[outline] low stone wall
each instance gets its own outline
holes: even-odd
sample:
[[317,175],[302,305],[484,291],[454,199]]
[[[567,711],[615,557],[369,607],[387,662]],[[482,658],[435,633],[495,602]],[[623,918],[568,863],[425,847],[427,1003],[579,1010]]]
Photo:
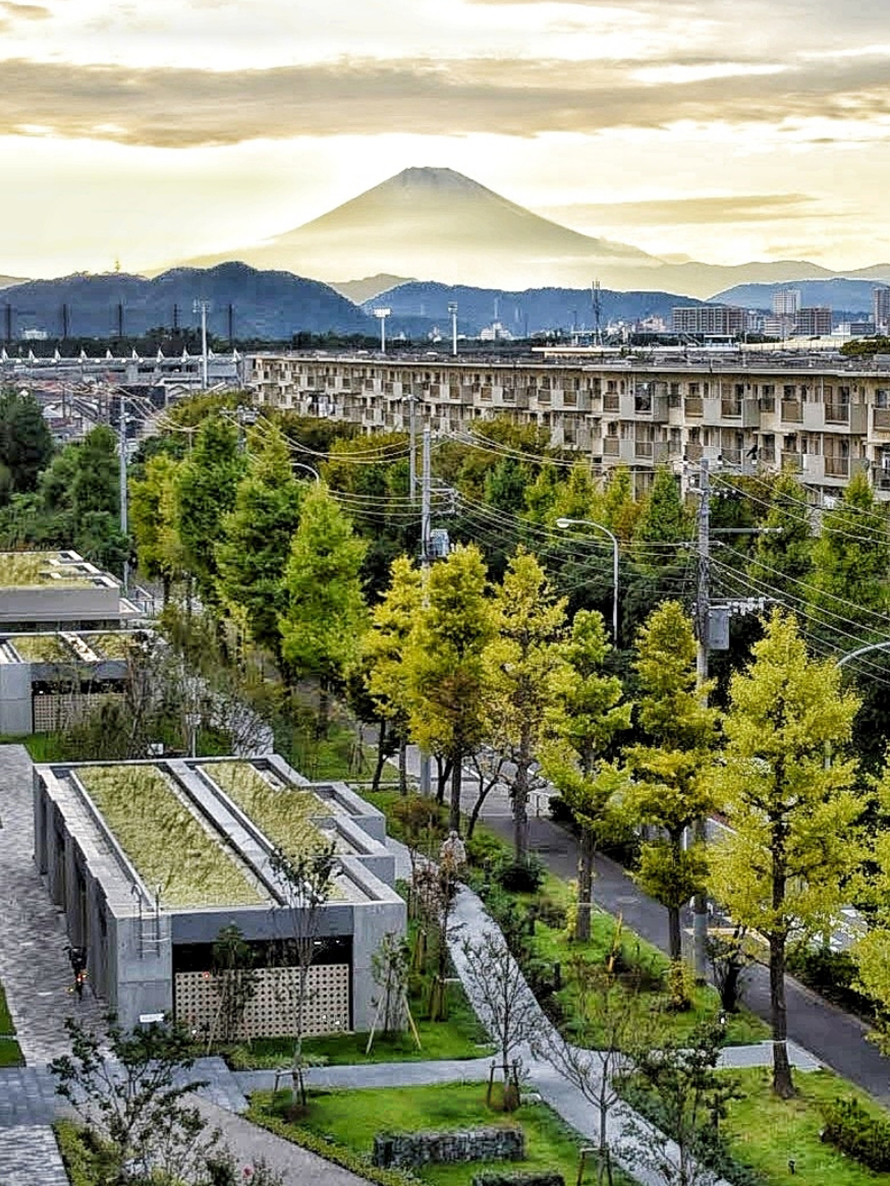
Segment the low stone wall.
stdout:
[[503,1171],[485,1171],[472,1177],[472,1186],[565,1186],[565,1181],[561,1174],[553,1172],[513,1171],[505,1170]]
[[407,1134],[379,1134],[375,1136],[372,1162],[375,1166],[387,1168],[411,1168],[430,1163],[458,1163],[474,1161],[521,1160],[525,1154],[525,1137],[522,1129],[510,1126],[450,1131],[424,1131]]

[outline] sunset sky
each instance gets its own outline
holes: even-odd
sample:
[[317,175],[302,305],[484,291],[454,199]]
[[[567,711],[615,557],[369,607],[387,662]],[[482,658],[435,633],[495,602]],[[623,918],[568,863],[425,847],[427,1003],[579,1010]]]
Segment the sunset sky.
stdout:
[[408,166],[447,166],[575,230],[633,244],[657,255],[735,264],[750,259],[806,258],[840,269],[890,260],[890,27],[886,0],[615,0],[386,0],[47,0],[43,3],[0,2],[1,274],[48,277],[76,270],[138,270],[261,240],[312,219]]

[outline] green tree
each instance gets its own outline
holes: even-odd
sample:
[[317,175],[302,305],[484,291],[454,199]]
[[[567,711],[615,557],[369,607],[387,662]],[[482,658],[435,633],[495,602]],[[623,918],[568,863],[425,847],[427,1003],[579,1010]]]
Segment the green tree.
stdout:
[[[768,622],[765,635],[753,648],[753,661],[746,672],[734,675],[730,687],[730,706],[724,724],[726,742],[722,765],[713,769],[712,782],[730,829],[711,855],[713,890],[738,924],[758,931],[769,943],[770,987],[773,1040],[773,1088],[781,1098],[794,1094],[786,1043],[785,962],[788,939],[827,933],[844,902],[846,880],[857,868],[862,856],[858,823],[865,803],[854,787],[857,764],[844,756],[857,706],[856,696],[842,691],[836,666],[809,659],[794,618],[776,610]],[[828,746],[834,757],[826,762]]]
[[366,608],[361,588],[360,571],[366,545],[353,535],[350,522],[326,488],[316,483],[304,496],[299,526],[294,536],[284,575],[284,608],[279,616],[282,658],[292,675],[317,678],[319,685],[319,730],[323,735],[327,731],[330,693],[342,680],[347,669],[359,656],[362,636],[366,623]]
[[422,603],[422,579],[419,570],[404,555],[392,563],[390,586],[383,598],[372,610],[371,625],[364,637],[363,648],[367,663],[367,686],[381,716],[389,722],[398,739],[400,792],[404,795],[408,792],[405,757],[411,706],[410,672],[406,660],[407,644]]
[[692,534],[692,518],[683,503],[677,479],[668,467],[658,467],[652,487],[644,502],[634,529],[633,539],[636,544],[675,544],[690,539]]
[[500,718],[501,748],[507,752],[513,772],[510,779],[514,827],[514,848],[516,862],[526,861],[528,848],[528,807],[532,770],[544,740],[548,718],[555,706],[557,691],[556,678],[564,663],[560,644],[565,622],[565,599],[555,599],[545,573],[535,556],[520,548],[511,559],[494,601],[494,621],[497,637],[490,643],[485,655],[489,670],[489,678]]
[[619,837],[628,827],[622,794],[627,781],[612,760],[617,736],[630,727],[632,704],[623,701],[623,689],[618,677],[604,672],[604,663],[610,648],[601,614],[590,611],[578,611],[573,622],[571,636],[563,648],[564,665],[557,676],[558,709],[553,715],[551,725],[554,737],[542,753],[545,773],[569,807],[581,831],[577,908],[575,936],[580,942],[590,938],[591,901],[596,851],[604,841]]
[[175,502],[178,464],[168,453],[159,452],[146,461],[142,477],[129,481],[129,516],[136,547],[138,566],[146,578],[162,581],[164,604],[168,600],[172,584],[183,576],[176,548]]
[[494,614],[488,595],[487,573],[480,551],[473,545],[458,545],[446,559],[433,565],[427,578],[425,603],[418,615],[408,643],[406,659],[410,674],[410,729],[414,740],[431,752],[445,755],[451,764],[450,827],[460,829],[460,800],[463,761],[483,740],[485,699],[488,688],[488,668],[484,653],[495,632]]
[[810,582],[814,589],[811,608],[818,634],[836,645],[838,635],[851,617],[861,626],[863,633],[887,627],[882,617],[890,605],[890,540],[884,508],[876,502],[866,475],[860,471],[851,479],[838,506],[824,513],[821,532],[813,550],[813,569]]
[[633,537],[636,524],[643,506],[634,498],[632,477],[628,468],[622,464],[612,470],[602,498],[602,514],[605,525],[610,528],[622,544],[628,544]]
[[809,518],[809,509],[806,491],[791,473],[784,472],[773,483],[769,510],[763,525],[770,531],[757,537],[754,554],[749,566],[749,576],[763,586],[798,599],[803,596],[801,582],[807,582],[813,566],[813,538]]
[[238,484],[245,467],[245,460],[239,449],[238,426],[220,414],[213,414],[202,423],[196,435],[193,449],[177,469],[176,500],[176,532],[185,568],[194,577],[203,604],[213,611],[219,604],[218,571],[215,548],[222,535],[222,523],[225,515],[233,509]]
[[278,618],[285,608],[284,572],[300,517],[300,508],[306,484],[293,476],[288,446],[282,434],[272,426],[256,441],[257,451],[251,453],[247,469],[237,487],[233,509],[223,517],[221,524],[222,537],[216,546],[216,560],[219,573],[219,590],[223,602],[234,609],[243,611],[251,637],[259,646],[268,647],[281,662],[281,637]]
[[638,634],[635,668],[639,687],[638,725],[646,740],[628,749],[627,761],[635,776],[632,800],[641,820],[661,830],[661,838],[642,844],[638,879],[645,891],[658,899],[668,910],[670,957],[675,961],[681,958],[680,909],[703,885],[705,873],[704,856],[700,842],[684,847],[684,835],[696,820],[706,815],[712,803],[711,787],[706,776],[716,736],[717,713],[703,704],[707,689],[696,685],[696,645],[690,620],[678,601],[666,601],[652,613]]
[[119,521],[120,502],[118,438],[111,428],[102,425],[88,432],[75,455],[75,466],[70,486],[70,496],[75,530],[79,530],[87,516],[93,513],[105,513]]
[[0,483],[0,499],[13,493],[30,492],[36,489],[39,474],[49,462],[53,452],[52,438],[38,403],[30,394],[11,390],[1,390],[0,395],[0,466],[3,472],[3,479]]

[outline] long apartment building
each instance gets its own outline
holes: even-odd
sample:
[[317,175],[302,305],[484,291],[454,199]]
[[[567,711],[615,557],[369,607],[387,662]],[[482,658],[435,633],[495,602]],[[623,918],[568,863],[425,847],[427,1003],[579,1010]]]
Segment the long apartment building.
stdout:
[[704,457],[743,474],[785,468],[795,470],[816,496],[838,492],[856,471],[866,470],[880,496],[890,500],[890,369],[851,360],[805,356],[792,359],[733,354],[688,360],[677,357],[645,361],[625,358],[507,361],[292,354],[258,354],[248,359],[250,381],[261,403],[306,415],[357,422],[368,432],[407,430],[413,405],[417,423],[445,433],[461,433],[479,420],[504,415],[548,430],[553,446],[578,451],[601,473],[621,463],[632,469],[638,490],[646,489],[658,464],[669,464],[679,471]]

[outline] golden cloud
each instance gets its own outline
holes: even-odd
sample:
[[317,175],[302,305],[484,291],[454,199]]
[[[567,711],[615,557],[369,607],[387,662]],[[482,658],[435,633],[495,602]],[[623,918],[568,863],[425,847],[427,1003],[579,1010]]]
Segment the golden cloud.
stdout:
[[547,131],[591,133],[610,128],[659,128],[682,120],[705,124],[780,123],[816,117],[839,121],[862,121],[890,115],[890,84],[886,57],[877,55],[789,64],[767,75],[749,73],[685,81],[641,82],[634,74],[638,64],[490,59],[400,62],[346,59],[332,63],[225,72],[172,68],[137,69],[114,65],[80,65],[19,59],[3,62],[4,87],[0,93],[0,134],[27,134],[29,128],[47,129],[64,137],[90,137],[130,144],[177,147],[308,136],[371,135],[394,131],[426,135],[494,133],[528,138]]

